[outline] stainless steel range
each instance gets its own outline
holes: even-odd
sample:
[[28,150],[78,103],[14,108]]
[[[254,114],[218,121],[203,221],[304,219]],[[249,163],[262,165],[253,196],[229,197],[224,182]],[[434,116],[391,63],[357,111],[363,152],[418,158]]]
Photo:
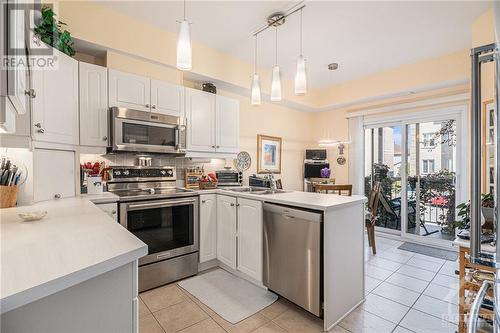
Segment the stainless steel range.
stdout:
[[176,172],[175,167],[113,167],[112,174],[112,179],[108,184],[108,191],[120,196],[119,209],[119,222],[132,233],[148,245],[148,255],[139,260],[139,291],[143,291],[181,279],[198,273],[198,253],[199,249],[198,238],[198,194],[193,191],[182,189],[176,187]]

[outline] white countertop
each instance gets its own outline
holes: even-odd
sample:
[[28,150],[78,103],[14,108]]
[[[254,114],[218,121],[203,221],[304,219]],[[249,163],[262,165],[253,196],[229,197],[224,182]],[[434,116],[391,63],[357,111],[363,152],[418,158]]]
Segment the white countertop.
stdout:
[[352,205],[362,204],[367,202],[367,197],[358,195],[348,196],[343,196],[335,194],[326,194],[311,192],[289,191],[282,193],[261,195],[244,192],[237,192],[226,189],[217,189],[215,190],[199,190],[199,194],[208,193],[217,193],[232,196],[258,200],[265,202],[276,203],[305,208],[324,211]]
[[[147,246],[91,202],[91,196],[85,196],[42,202],[29,206],[0,209],[1,253],[0,309],[3,313],[59,291],[129,263],[147,254]],[[47,211],[47,215],[43,220],[32,222],[24,222],[17,216],[18,212]],[[111,198],[108,194],[104,194],[107,199]]]
[[95,204],[113,203],[119,201],[119,196],[116,195],[110,192],[102,192],[104,193],[96,194],[81,194],[80,197],[89,200]]

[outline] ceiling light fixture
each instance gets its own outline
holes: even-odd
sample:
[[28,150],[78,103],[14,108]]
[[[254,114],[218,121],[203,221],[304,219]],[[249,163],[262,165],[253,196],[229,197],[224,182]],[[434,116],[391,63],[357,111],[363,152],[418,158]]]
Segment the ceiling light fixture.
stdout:
[[258,74],[257,73],[257,35],[255,35],[254,60],[254,73],[252,78],[251,91],[251,104],[254,105],[260,105],[261,103],[261,96],[260,79]]
[[282,89],[281,84],[280,69],[278,65],[277,66],[278,60],[278,30],[276,26],[275,28],[275,65],[272,70],[271,94],[270,100],[274,102],[277,102],[282,100]]
[[303,11],[304,10],[300,9],[300,54],[297,60],[297,64],[295,78],[295,95],[305,95],[307,91],[307,83],[306,68],[305,59],[302,53],[303,35],[302,31],[303,29],[302,16],[303,18]]
[[184,0],[183,5],[183,20],[178,23],[180,23],[177,44],[177,67],[179,70],[188,71],[192,69],[192,48],[190,34],[190,28],[189,23],[186,19],[186,0]]

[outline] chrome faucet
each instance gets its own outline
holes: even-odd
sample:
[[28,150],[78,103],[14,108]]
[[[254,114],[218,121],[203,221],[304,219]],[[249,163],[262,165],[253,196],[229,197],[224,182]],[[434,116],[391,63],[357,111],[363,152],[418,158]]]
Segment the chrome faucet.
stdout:
[[270,188],[273,193],[276,192],[277,188],[276,184],[276,180],[274,178],[274,174],[268,169],[266,169],[264,170],[268,172],[267,177],[267,178],[270,182]]

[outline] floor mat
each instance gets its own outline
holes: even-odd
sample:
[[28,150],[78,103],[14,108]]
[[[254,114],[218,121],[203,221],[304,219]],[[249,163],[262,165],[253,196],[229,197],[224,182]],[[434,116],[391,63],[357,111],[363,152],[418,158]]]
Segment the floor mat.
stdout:
[[245,280],[235,276],[221,269],[217,269],[177,283],[184,289],[194,296],[226,320],[234,324],[249,317],[275,302],[278,298],[278,296]]
[[458,258],[458,252],[440,249],[428,246],[407,242],[406,242],[401,245],[397,248],[399,249],[407,251],[421,254],[433,257],[452,261],[456,261]]

